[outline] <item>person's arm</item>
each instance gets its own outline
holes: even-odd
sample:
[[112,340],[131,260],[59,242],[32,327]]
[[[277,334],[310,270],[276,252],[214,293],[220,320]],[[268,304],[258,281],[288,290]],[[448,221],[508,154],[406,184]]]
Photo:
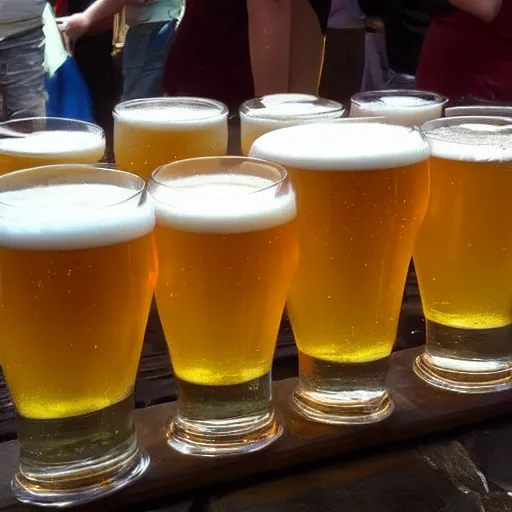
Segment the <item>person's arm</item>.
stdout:
[[140,6],[145,4],[149,0],[96,0],[84,11],[60,20],[62,24],[61,30],[65,32],[69,39],[73,41],[77,40],[90,30],[91,27],[100,24],[103,20],[108,19],[127,5],[131,5]]
[[250,55],[256,97],[270,94],[288,92],[289,79],[291,23],[292,0],[247,0]]
[[502,5],[502,0],[449,0],[453,6],[474,16],[484,21],[489,22],[493,20],[500,12]]

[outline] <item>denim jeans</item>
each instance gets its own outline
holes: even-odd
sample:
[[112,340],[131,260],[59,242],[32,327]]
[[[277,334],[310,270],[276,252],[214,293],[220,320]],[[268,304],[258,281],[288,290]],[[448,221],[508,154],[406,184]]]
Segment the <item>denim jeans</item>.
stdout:
[[46,73],[44,64],[45,60],[45,39],[42,27],[38,27],[22,33],[0,40],[0,93],[3,98],[4,117],[13,118],[39,117],[45,115],[47,95],[45,85]]
[[124,77],[123,96],[123,101],[160,96],[164,69],[171,40],[174,34],[177,19],[166,22],[153,22],[143,23],[130,27],[127,34],[123,54],[123,73]]

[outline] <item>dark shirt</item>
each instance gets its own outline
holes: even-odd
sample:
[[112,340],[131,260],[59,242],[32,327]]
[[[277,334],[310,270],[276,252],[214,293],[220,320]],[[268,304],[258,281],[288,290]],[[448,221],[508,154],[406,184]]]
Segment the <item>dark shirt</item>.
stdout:
[[171,96],[182,95],[197,96],[215,99],[226,103],[233,111],[244,101],[254,96],[254,89],[249,51],[248,14],[245,0],[187,0],[185,13],[169,53],[164,74],[164,91]]

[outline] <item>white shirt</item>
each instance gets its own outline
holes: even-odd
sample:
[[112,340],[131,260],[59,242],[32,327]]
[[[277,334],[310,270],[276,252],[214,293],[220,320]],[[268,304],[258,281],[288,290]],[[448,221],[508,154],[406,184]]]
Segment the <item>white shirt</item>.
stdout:
[[0,39],[1,39],[24,32],[42,25],[42,14],[47,2],[44,0],[0,0]]
[[330,15],[328,21],[328,27],[336,29],[349,28],[357,28],[363,26],[363,15],[358,5],[357,0],[332,0]]

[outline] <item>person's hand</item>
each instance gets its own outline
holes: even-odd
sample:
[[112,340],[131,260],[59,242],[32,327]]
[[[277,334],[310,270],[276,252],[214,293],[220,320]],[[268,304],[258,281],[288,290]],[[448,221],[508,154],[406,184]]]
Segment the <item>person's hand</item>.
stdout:
[[58,18],[57,21],[60,30],[71,42],[75,42],[88,32],[90,27],[90,23],[88,17],[85,13],[79,13],[66,17]]

